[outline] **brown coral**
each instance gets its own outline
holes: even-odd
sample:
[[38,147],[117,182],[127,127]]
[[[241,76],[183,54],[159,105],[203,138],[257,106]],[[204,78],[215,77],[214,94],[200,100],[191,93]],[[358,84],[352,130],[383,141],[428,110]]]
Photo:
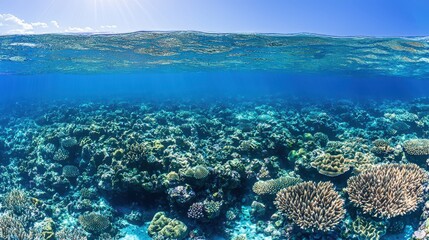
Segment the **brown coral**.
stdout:
[[329,182],[321,182],[317,183],[309,181],[284,189],[278,192],[274,203],[276,207],[302,229],[313,231],[317,230],[322,231],[331,231],[341,222],[345,215],[344,202],[339,195],[334,189],[333,184]]
[[317,169],[319,173],[328,176],[333,177],[338,176],[346,172],[350,169],[350,167],[354,160],[345,158],[342,154],[334,155],[330,155],[332,154],[322,152],[322,153],[317,155],[311,162],[311,166]]
[[412,139],[404,142],[403,147],[406,153],[413,156],[424,156],[429,155],[429,139]]
[[258,195],[273,195],[275,194],[282,189],[291,186],[295,185],[301,182],[301,179],[292,177],[280,177],[280,178],[268,180],[266,181],[259,181],[254,184],[252,188],[253,192],[257,194]]
[[93,233],[98,233],[102,232],[110,227],[111,223],[107,217],[97,213],[93,212],[91,212],[91,213],[79,216],[79,222],[82,226],[84,230]]
[[423,192],[423,183],[428,180],[426,172],[415,164],[386,164],[376,166],[367,170],[356,176],[351,177],[348,181],[347,191],[349,195],[349,199],[357,206],[363,209],[363,211],[376,217],[389,218],[404,215],[412,211],[416,210],[418,203],[422,202]]

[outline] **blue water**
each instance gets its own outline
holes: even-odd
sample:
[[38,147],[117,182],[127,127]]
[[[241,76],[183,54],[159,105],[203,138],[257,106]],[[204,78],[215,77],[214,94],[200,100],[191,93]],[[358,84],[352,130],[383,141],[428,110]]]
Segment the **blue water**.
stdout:
[[[417,207],[399,220],[380,219],[363,213],[358,207],[352,205],[343,191],[349,177],[359,173],[348,172],[341,177],[331,178],[320,174],[302,159],[314,160],[312,153],[331,150],[307,136],[322,132],[331,140],[353,145],[352,152],[362,152],[376,159],[374,165],[386,163],[416,163],[401,150],[405,140],[417,138],[429,138],[429,42],[427,38],[386,38],[352,37],[344,38],[314,35],[244,34],[211,34],[195,32],[139,32],[117,35],[46,35],[0,36],[0,161],[2,170],[0,184],[0,222],[8,213],[25,227],[15,231],[46,231],[57,236],[81,234],[83,239],[140,239],[149,239],[148,226],[156,212],[164,211],[169,218],[179,220],[188,227],[181,239],[231,239],[244,234],[249,239],[332,239],[366,239],[351,230],[351,223],[359,216],[382,222],[388,230],[379,235],[385,239],[407,239],[424,224],[426,197],[419,202]],[[305,181],[331,181],[345,202],[346,215],[333,231],[323,232],[300,228],[285,215],[280,222],[273,201],[276,195],[261,197],[252,192],[252,186],[256,181],[274,179],[283,176],[295,176]],[[194,203],[207,203],[211,201],[221,203],[220,211],[212,216],[206,208],[201,220],[189,217],[188,211]],[[37,216],[27,219],[25,213],[9,207],[4,201],[16,189],[22,190],[28,199],[16,204],[27,211],[37,211]],[[110,224],[101,233],[91,229],[80,219],[90,213],[106,215]],[[135,162],[129,161],[132,144],[153,144],[157,141],[163,145],[160,150],[155,147]],[[374,155],[371,151],[375,139],[385,139],[391,147],[397,149],[397,155]],[[204,166],[209,173],[199,183],[184,173],[197,166]],[[62,168],[69,165],[77,167],[80,173],[78,177],[65,177]],[[253,167],[242,171],[226,164],[233,159]],[[264,213],[258,215],[250,210],[253,200],[265,205]],[[187,185],[192,191],[180,199],[171,192]],[[53,219],[54,230],[36,229],[48,219]],[[173,171],[180,179],[166,183],[166,175]],[[86,198],[81,194],[91,188],[96,194]],[[54,154],[66,149],[66,155],[62,161]],[[292,159],[291,153],[301,150],[307,153]],[[153,186],[147,189],[147,177],[139,174],[146,171]],[[66,138],[77,140],[71,147],[65,145]],[[404,224],[398,230],[392,230],[396,220]],[[0,239],[13,236],[10,228]],[[43,205],[32,204],[29,199],[39,199]],[[339,154],[350,155],[350,150],[341,149]],[[419,162],[419,166],[427,170],[427,164]],[[54,209],[67,209],[64,213]],[[124,180],[128,175],[133,181]]]

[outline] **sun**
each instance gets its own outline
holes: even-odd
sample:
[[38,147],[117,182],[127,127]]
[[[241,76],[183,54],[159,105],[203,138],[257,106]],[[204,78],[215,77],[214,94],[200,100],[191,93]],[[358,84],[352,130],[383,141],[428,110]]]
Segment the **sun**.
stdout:
[[120,16],[124,19],[131,19],[131,20],[135,18],[134,14],[137,8],[137,12],[144,13],[145,9],[142,4],[142,1],[136,0],[84,0],[92,6],[89,6],[93,11],[94,16],[96,19],[101,18],[108,18],[110,13],[116,14]]

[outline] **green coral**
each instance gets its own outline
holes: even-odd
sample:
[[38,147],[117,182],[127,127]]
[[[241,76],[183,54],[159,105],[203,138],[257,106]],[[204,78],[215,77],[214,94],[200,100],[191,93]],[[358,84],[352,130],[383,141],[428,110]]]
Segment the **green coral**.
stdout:
[[282,177],[265,181],[259,181],[254,184],[252,188],[253,192],[257,194],[258,195],[273,195],[275,194],[282,189],[285,188],[295,185],[301,182],[301,179],[292,177],[290,177],[284,176],[286,177]]
[[187,226],[182,222],[176,219],[172,219],[167,217],[164,212],[157,212],[154,216],[148,228],[148,234],[154,239],[177,240],[184,239],[187,234]]
[[386,228],[387,228],[385,223],[381,221],[376,221],[360,217],[356,217],[358,218],[352,222],[351,225],[351,229],[353,233],[357,235],[360,239],[375,240],[379,240],[386,232]]
[[184,175],[191,178],[196,178],[194,179],[200,180],[204,179],[209,175],[209,171],[205,166],[199,165],[192,168],[188,168],[185,172]]
[[219,216],[222,204],[221,202],[213,201],[206,201],[204,204],[204,209],[206,213],[207,218],[210,219],[217,218],[215,217]]
[[209,174],[209,170],[205,167],[201,165],[197,165],[199,166],[194,167],[194,175],[193,173],[194,178],[198,179],[202,179],[206,178]]

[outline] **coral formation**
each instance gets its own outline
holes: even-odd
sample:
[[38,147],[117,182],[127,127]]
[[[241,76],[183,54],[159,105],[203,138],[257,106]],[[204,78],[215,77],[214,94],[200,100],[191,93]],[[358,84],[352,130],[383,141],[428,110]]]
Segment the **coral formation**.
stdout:
[[13,215],[4,213],[0,215],[0,239],[14,239],[25,240],[42,239],[42,236],[36,233],[35,231],[26,229],[25,225],[15,217]]
[[275,179],[273,179],[265,181],[258,181],[254,184],[252,188],[253,192],[257,194],[258,195],[274,195],[279,191],[284,188],[298,184],[301,180],[302,179],[291,177],[286,176]]
[[408,140],[403,143],[403,147],[406,153],[413,156],[429,156],[429,139],[410,139],[412,140]]
[[8,209],[13,211],[16,214],[21,214],[25,211],[29,209],[29,205],[31,204],[30,199],[25,192],[21,189],[14,189],[7,193],[3,200],[4,207]]
[[79,222],[83,228],[85,230],[91,233],[100,233],[104,231],[109,228],[111,224],[109,219],[107,217],[100,214],[98,213],[92,212],[79,216]]
[[187,234],[188,230],[187,226],[182,222],[176,219],[172,219],[167,217],[164,212],[157,212],[154,216],[149,226],[148,230],[148,234],[154,239],[175,239],[180,240],[185,238]]
[[204,217],[204,204],[201,202],[195,202],[197,203],[193,203],[189,208],[187,214],[189,218],[194,219],[203,219]]
[[285,214],[289,218],[301,228],[310,231],[332,231],[338,226],[345,216],[344,201],[334,189],[333,183],[328,182],[321,182],[317,183],[310,181],[308,182],[304,182],[288,188],[283,189],[277,193],[277,196],[274,202],[278,210]]
[[69,178],[74,178],[78,176],[79,176],[80,172],[78,168],[75,166],[71,165],[67,165],[63,167],[62,172],[64,177]]
[[379,240],[382,236],[386,234],[386,230],[387,226],[384,222],[367,219],[359,216],[354,220],[351,225],[351,230],[353,234],[357,235],[358,239]]
[[328,176],[333,177],[338,176],[348,171],[353,162],[353,160],[345,158],[344,156],[340,154],[336,155],[332,155],[328,153],[321,152],[321,153],[315,156],[311,163],[311,166],[317,169],[319,173]]
[[376,217],[389,218],[404,215],[416,209],[418,205],[423,199],[423,183],[426,182],[428,177],[426,172],[415,164],[386,164],[376,166],[365,171],[356,176],[351,177],[348,181],[346,190],[349,196],[350,201],[360,208],[366,213],[370,214]]

